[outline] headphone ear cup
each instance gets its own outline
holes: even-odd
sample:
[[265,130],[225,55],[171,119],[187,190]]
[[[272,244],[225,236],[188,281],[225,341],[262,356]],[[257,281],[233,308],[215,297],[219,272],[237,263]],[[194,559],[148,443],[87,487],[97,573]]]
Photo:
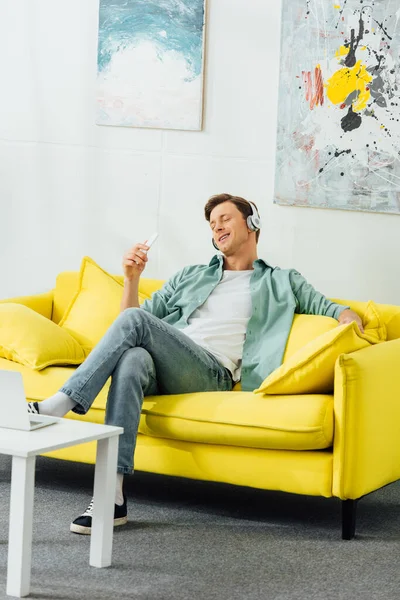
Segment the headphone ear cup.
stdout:
[[255,226],[253,219],[253,215],[251,215],[247,217],[247,224],[248,228],[252,231],[257,231],[258,229],[259,228]]
[[252,202],[248,201],[252,211],[252,214],[247,217],[247,224],[250,230],[257,232],[261,227],[261,220],[259,216],[258,212],[255,206]]

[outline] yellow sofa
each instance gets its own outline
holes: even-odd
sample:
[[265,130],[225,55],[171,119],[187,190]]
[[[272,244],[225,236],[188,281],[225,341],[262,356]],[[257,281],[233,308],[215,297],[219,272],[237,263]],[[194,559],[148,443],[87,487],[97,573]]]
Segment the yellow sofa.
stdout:
[[[139,430],[135,460],[135,469],[156,473],[293,493],[338,498],[342,501],[342,539],[351,539],[355,533],[356,502],[361,497],[400,478],[400,346],[400,306],[378,305],[387,330],[387,341],[340,357],[336,360],[334,394],[262,395],[240,391],[240,384],[231,392],[213,392],[151,397],[145,398]],[[69,271],[58,274],[54,289],[47,293],[3,300],[27,306],[58,324],[77,290],[79,273]],[[1,357],[0,368],[22,372],[27,399],[39,401],[55,393],[64,384],[76,366],[50,366],[38,371]],[[50,453],[52,457],[80,462],[95,463],[95,444],[91,443]],[[85,417],[70,412],[67,417],[100,423],[104,421],[109,380]],[[163,281],[141,278],[139,292],[148,297],[162,285]],[[366,302],[334,301],[349,305],[361,315],[366,310]],[[113,276],[122,284],[122,276]]]

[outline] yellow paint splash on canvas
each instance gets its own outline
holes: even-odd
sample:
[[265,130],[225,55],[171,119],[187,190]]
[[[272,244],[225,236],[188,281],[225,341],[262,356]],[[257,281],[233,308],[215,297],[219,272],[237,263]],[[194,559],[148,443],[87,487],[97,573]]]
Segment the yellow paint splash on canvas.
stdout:
[[343,45],[335,52],[335,56],[338,58],[342,58],[340,57],[347,55],[349,52],[349,48]]
[[359,94],[353,105],[354,112],[359,112],[366,108],[368,100],[370,99],[370,92],[368,84],[372,81],[372,77],[368,72],[366,66],[360,61],[357,62],[353,68],[344,68],[340,69],[326,82],[325,86],[327,90],[327,95],[333,104],[342,104],[351,93],[358,90]]

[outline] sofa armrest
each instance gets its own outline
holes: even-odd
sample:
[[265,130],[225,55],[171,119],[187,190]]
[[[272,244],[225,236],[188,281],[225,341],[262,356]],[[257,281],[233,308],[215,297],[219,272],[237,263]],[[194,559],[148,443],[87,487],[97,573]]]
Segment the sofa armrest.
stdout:
[[24,305],[39,313],[48,319],[52,319],[53,301],[53,289],[51,291],[39,294],[28,296],[24,296],[0,300],[0,303],[16,303]]
[[356,499],[400,478],[400,379],[399,375],[400,355],[400,338],[392,341],[377,344],[350,354],[340,356],[335,367],[334,402],[334,415],[335,421],[333,459],[333,495],[343,499]]

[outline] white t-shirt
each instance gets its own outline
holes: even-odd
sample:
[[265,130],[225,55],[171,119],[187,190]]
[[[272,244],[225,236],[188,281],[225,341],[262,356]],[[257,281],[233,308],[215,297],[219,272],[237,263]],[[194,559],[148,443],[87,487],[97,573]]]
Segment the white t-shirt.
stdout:
[[216,357],[219,362],[231,371],[234,382],[240,379],[243,346],[248,322],[251,316],[252,310],[250,287],[250,280],[253,270],[239,271],[225,270],[222,279],[202,306],[195,310],[188,321],[189,325],[181,330],[199,345],[203,347]]

